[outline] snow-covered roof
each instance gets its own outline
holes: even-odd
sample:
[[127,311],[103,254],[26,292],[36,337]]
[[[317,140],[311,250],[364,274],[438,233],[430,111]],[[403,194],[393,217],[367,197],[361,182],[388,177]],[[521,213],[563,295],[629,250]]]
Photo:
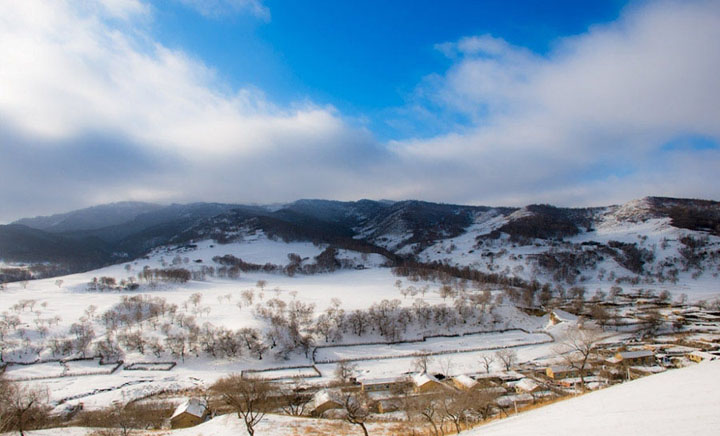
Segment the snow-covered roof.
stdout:
[[647,357],[654,357],[654,353],[652,351],[646,350],[641,350],[637,351],[623,351],[618,353],[622,359],[631,359]]
[[529,378],[524,378],[517,382],[515,386],[520,389],[526,392],[531,392],[539,388],[539,386],[536,382]]
[[315,409],[329,402],[338,403],[333,397],[333,392],[326,389],[324,389],[319,391],[313,396],[312,401],[312,408]]
[[524,377],[523,375],[518,372],[513,370],[507,371],[499,371],[487,373],[480,373],[475,375],[475,379],[499,379],[504,381],[513,380],[518,380]]
[[510,406],[516,403],[520,403],[525,402],[525,403],[533,401],[533,397],[527,393],[521,394],[507,395],[497,398],[496,402],[499,406],[504,407]]
[[553,373],[560,373],[577,372],[577,369],[573,367],[569,366],[559,365],[554,365],[550,366],[550,368]]
[[567,384],[578,384],[583,382],[583,379],[586,384],[592,382],[599,382],[603,380],[600,377],[596,376],[586,376],[582,378],[580,377],[572,377],[561,380],[562,383]]
[[567,312],[559,309],[556,309],[552,312],[556,318],[561,321],[570,321],[570,322],[579,320],[577,316]]
[[396,383],[402,381],[402,378],[394,377],[386,377],[382,378],[377,378],[361,379],[359,382],[366,386],[373,385],[389,384]]
[[411,377],[412,381],[415,385],[416,386],[422,386],[428,383],[438,382],[438,381],[435,377],[423,372],[424,373],[417,373],[412,375]]
[[171,418],[172,419],[184,413],[187,413],[194,416],[201,418],[203,417],[207,408],[207,405],[205,401],[197,398],[190,398],[179,405],[176,409]]
[[470,389],[468,388],[473,388],[474,386],[478,384],[478,382],[468,376],[463,374],[464,375],[460,375],[453,377],[453,380],[464,387]]

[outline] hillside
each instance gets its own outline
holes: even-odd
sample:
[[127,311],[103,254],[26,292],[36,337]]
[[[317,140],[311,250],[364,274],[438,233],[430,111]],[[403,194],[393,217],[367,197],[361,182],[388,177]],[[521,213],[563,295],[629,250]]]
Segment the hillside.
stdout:
[[[561,208],[548,205],[532,205],[522,208],[467,206],[411,201],[392,202],[365,200],[350,202],[303,200],[277,207],[267,207],[212,203],[163,206],[129,203],[101,206],[52,217],[18,220],[35,228],[19,224],[0,227],[0,259],[7,263],[20,262],[59,264],[58,271],[82,271],[140,257],[161,246],[211,239],[219,243],[242,242],[243,235],[258,231],[282,240],[330,244],[336,248],[380,254],[396,263],[405,261],[436,262],[522,280],[559,283],[564,286],[594,286],[608,283],[660,285],[716,279],[720,266],[720,203],[714,201],[649,197],[621,205],[598,208]],[[127,221],[101,227],[91,217],[112,215],[108,222]]]
[[13,223],[40,230],[56,233],[68,232],[82,230],[91,230],[121,224],[132,220],[139,215],[160,209],[161,205],[139,202],[117,202],[78,210],[49,216],[40,216],[32,218],[23,218]]

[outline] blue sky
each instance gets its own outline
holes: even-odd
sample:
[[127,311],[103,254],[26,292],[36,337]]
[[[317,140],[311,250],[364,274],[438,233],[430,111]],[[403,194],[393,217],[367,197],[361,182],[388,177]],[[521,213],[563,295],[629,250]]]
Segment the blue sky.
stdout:
[[0,222],[114,201],[278,203],[302,198],[423,200],[473,204],[518,206],[534,203],[580,206],[615,204],[649,195],[720,199],[720,44],[720,2],[714,0],[600,1],[439,1],[121,0],[0,1]]
[[422,122],[407,129],[397,129],[382,122],[388,109],[403,106],[413,95],[416,86],[425,76],[446,70],[453,62],[435,47],[440,43],[454,41],[468,35],[494,34],[511,43],[545,55],[560,38],[585,32],[590,26],[615,20],[627,2],[614,0],[570,1],[437,1],[433,0],[389,1],[378,0],[356,1],[322,0],[307,2],[281,0],[264,3],[271,13],[268,18],[258,17],[247,9],[205,16],[185,4],[166,1],[154,2],[156,13],[152,34],[167,46],[186,51],[216,69],[225,83],[233,87],[256,86],[274,101],[284,104],[306,98],[322,104],[331,104],[348,115],[365,119],[380,139],[399,139],[408,134],[425,135],[438,132],[424,130]]

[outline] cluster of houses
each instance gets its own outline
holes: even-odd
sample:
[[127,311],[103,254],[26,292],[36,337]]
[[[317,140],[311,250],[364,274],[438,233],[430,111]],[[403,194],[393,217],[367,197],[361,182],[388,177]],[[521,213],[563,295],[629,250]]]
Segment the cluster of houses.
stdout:
[[[513,370],[494,372],[483,372],[446,376],[442,374],[414,373],[392,378],[354,379],[349,386],[329,388],[307,386],[309,403],[305,411],[311,416],[322,416],[334,409],[342,409],[342,393],[350,391],[364,391],[372,401],[373,412],[381,414],[397,411],[400,406],[398,392],[408,392],[412,395],[466,391],[481,389],[494,397],[494,404],[499,411],[521,407],[539,401],[577,392],[577,388],[593,389],[630,379],[663,371],[670,367],[681,366],[691,362],[720,359],[720,342],[699,340],[695,342],[684,341],[682,345],[671,342],[653,342],[638,344],[628,348],[627,344],[605,344],[600,358],[593,360],[582,373],[576,367],[564,365],[536,366],[531,364],[523,364]],[[206,420],[209,415],[208,405],[203,399],[191,398],[180,404],[170,419],[172,429],[194,426]]]
[[463,374],[447,377],[442,374],[430,374],[423,372],[410,374],[402,377],[358,380],[350,387],[322,389],[316,392],[311,401],[308,413],[313,416],[321,416],[329,410],[342,408],[337,390],[357,390],[365,392],[372,401],[373,410],[377,413],[385,413],[397,411],[400,405],[396,393],[401,391],[408,392],[412,395],[420,395],[436,393],[448,393],[480,389],[495,397],[495,403],[498,407],[505,408],[535,401],[540,397],[557,395],[545,387],[543,383],[534,380],[516,371],[509,371],[469,374]]
[[[616,343],[603,343],[593,359],[589,361],[582,373],[577,367],[564,365],[539,365],[525,362],[512,370],[497,372],[481,372],[457,375],[418,373],[404,374],[398,377],[370,379],[353,379],[350,386],[335,387],[305,386],[308,402],[305,412],[313,417],[331,414],[333,409],[341,409],[343,393],[354,390],[365,392],[372,401],[373,411],[381,414],[397,411],[401,405],[400,395],[418,395],[467,391],[479,389],[490,394],[498,411],[514,409],[539,401],[588,389],[593,389],[697,362],[720,359],[720,314],[694,308],[682,307],[663,311],[666,323],[684,322],[685,327],[681,332],[635,339]],[[208,405],[203,400],[191,399],[182,403],[171,417],[172,428],[178,428],[196,425],[208,418]],[[577,322],[577,316],[556,309],[550,316],[552,323]],[[645,306],[633,300],[631,309],[622,314],[625,319],[637,318]],[[616,306],[623,306],[624,302],[616,302]],[[645,305],[653,305],[652,300]]]

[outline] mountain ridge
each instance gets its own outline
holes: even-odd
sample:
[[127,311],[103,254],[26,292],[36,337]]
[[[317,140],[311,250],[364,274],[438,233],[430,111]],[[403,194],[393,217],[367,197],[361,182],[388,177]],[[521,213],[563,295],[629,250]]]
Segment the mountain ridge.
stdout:
[[[559,241],[591,231],[596,226],[607,222],[635,223],[664,218],[674,227],[720,237],[720,201],[658,197],[646,197],[620,205],[586,208],[565,208],[544,204],[532,204],[522,208],[461,205],[410,200],[392,202],[371,200],[345,201],[302,199],[277,208],[225,203],[193,203],[164,206],[148,203],[120,202],[45,217],[27,218],[0,227],[0,260],[11,262],[62,264],[65,271],[79,271],[137,258],[159,246],[189,242],[200,239],[214,239],[221,243],[233,242],[244,231],[251,228],[286,241],[305,241],[330,244],[367,252],[377,252],[390,257],[416,255],[439,241],[450,240],[469,232],[481,216],[494,221],[488,232],[476,232],[476,242],[508,239],[508,243],[526,245],[538,241]],[[99,221],[88,217],[104,217],[109,225],[99,227]]]

